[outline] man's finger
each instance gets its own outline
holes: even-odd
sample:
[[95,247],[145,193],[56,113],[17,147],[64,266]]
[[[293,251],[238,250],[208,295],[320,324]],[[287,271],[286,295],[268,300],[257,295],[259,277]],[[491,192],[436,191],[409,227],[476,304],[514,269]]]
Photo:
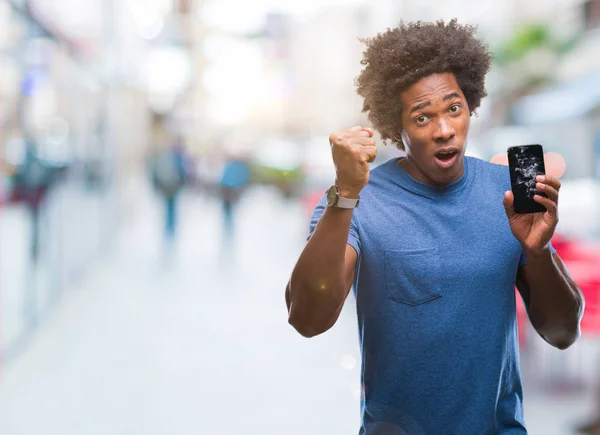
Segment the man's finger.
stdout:
[[555,202],[548,198],[538,195],[534,195],[534,200],[539,203],[543,205],[551,216],[555,218],[557,217],[557,205]]
[[374,133],[373,129],[369,128],[364,128],[361,130],[368,132],[371,138],[372,136],[373,138]]
[[546,184],[553,187],[556,191],[559,191],[561,187],[561,183],[557,178],[547,175],[541,175],[537,177],[536,176],[536,181],[539,182]]
[[365,146],[361,148],[361,151],[362,155],[366,157],[367,162],[371,163],[376,159],[377,153],[377,148],[374,146]]
[[364,129],[352,133],[352,137],[364,137],[371,138],[372,136],[372,134]]
[[515,214],[514,207],[514,196],[512,192],[513,191],[506,191],[504,195],[504,197],[503,204],[507,215],[510,220]]
[[536,183],[536,189],[541,192],[545,193],[551,200],[557,203],[558,201],[558,192],[555,188],[548,184],[544,184],[540,182]]
[[369,137],[360,137],[356,138],[352,141],[355,145],[371,147],[375,147],[376,144],[374,139],[373,139]]

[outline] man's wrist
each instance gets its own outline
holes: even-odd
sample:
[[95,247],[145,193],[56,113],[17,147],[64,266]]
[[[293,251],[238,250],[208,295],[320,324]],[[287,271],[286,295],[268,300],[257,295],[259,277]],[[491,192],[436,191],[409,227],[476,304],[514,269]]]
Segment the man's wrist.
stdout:
[[340,193],[341,198],[354,199],[358,199],[361,189],[358,189],[338,184],[337,179],[335,184],[338,188]]
[[523,251],[525,258],[529,261],[538,259],[542,259],[551,255],[551,251],[548,245],[543,246],[545,247],[539,248],[531,248],[523,247]]
[[340,190],[340,197],[350,199],[358,199],[360,191],[347,190],[345,189],[339,188]]

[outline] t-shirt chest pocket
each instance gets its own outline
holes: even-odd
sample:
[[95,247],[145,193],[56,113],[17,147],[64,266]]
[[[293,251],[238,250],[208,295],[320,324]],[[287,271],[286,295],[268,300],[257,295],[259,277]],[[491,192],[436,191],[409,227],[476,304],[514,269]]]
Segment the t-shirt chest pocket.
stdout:
[[415,306],[437,299],[441,297],[440,268],[440,260],[437,248],[427,248],[412,250],[385,250],[385,272],[387,296],[391,299],[404,304]]

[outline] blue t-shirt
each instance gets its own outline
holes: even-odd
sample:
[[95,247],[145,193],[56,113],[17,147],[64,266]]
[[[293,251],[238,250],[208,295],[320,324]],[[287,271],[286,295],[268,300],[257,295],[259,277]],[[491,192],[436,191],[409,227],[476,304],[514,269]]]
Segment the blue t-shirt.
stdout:
[[[360,205],[353,213],[348,242],[358,253],[357,269],[353,288],[356,299],[362,362],[361,435],[447,435],[526,434],[523,413],[516,314],[515,283],[518,268],[525,263],[522,248],[511,232],[502,202],[504,193],[510,186],[509,168],[466,156],[464,176],[452,184],[442,187],[422,183],[412,177],[393,159],[371,171],[369,183],[362,191]],[[311,235],[325,207],[325,196],[314,211],[310,227]]]

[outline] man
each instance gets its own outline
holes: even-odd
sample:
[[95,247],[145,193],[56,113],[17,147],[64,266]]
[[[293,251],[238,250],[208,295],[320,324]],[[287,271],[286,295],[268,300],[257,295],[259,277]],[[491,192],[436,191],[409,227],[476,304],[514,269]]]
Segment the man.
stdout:
[[231,235],[234,229],[234,210],[238,203],[244,190],[247,188],[251,180],[251,170],[245,158],[241,156],[230,155],[226,160],[220,182],[220,192],[222,204],[224,228],[227,234]]
[[178,136],[164,149],[160,150],[154,155],[151,168],[153,185],[164,199],[165,224],[164,229],[165,240],[169,243],[173,241],[176,235],[177,223],[177,202],[178,196],[185,185],[186,179],[186,174],[184,148],[184,142],[182,136]]
[[360,433],[368,435],[525,434],[517,336],[515,283],[524,301],[533,326],[549,344],[564,350],[577,341],[584,304],[583,296],[550,243],[558,220],[557,208],[560,181],[550,176],[538,179],[537,189],[548,196],[534,198],[548,209],[545,213],[518,215],[514,212],[508,167],[464,156],[470,118],[485,95],[484,79],[491,62],[491,54],[474,36],[474,28],[452,22],[402,24],[368,40],[357,87],[374,128],[386,139],[406,151],[406,158],[393,159],[370,171],[369,166],[377,152],[371,128],[354,127],[333,133],[330,138],[336,173],[335,183],[313,212],[309,239],[293,271],[285,293],[290,322],[303,336],[310,337],[323,333],[334,325],[352,285],[355,291],[362,358],[362,421]]

